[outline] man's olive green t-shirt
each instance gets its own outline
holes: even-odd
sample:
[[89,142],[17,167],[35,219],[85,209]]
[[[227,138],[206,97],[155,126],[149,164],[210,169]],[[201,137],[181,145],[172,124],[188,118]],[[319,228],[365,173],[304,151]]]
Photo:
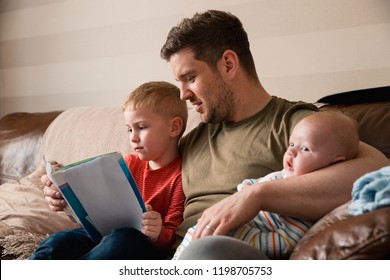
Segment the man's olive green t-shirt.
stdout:
[[276,97],[272,97],[271,101],[259,112],[251,117],[236,123],[200,124],[180,141],[180,151],[183,157],[182,166],[182,172],[183,188],[186,198],[184,216],[184,221],[177,231],[178,236],[183,237],[189,227],[194,226],[204,210],[220,200],[236,192],[236,186],[247,178],[257,178],[262,177],[271,172],[281,170],[283,166],[282,161],[283,155],[287,148],[290,133],[295,124],[304,117],[316,110],[314,105],[301,102],[292,102]]

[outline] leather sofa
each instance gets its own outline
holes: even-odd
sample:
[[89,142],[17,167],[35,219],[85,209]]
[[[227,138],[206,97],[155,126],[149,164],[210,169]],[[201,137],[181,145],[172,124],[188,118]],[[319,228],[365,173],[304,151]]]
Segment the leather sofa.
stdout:
[[36,169],[40,145],[44,133],[49,125],[62,111],[52,111],[54,112],[38,113],[14,113],[4,116],[0,121],[0,185],[8,181],[15,181],[31,173]]
[[[120,107],[74,107],[63,112],[31,113],[13,113],[0,118],[0,244],[7,258],[26,258],[38,241],[46,235],[56,231],[77,226],[70,221],[65,213],[50,211],[43,196],[40,177],[44,172],[42,154],[48,159],[64,165],[99,154],[116,151],[126,154],[130,152],[126,132],[123,128],[123,117]],[[329,213],[315,224],[298,244],[291,256],[291,259],[390,259],[390,207],[386,207],[357,216],[348,215],[348,202]],[[338,110],[358,120],[361,140],[377,148],[390,158],[390,87],[386,87],[382,92],[382,97],[378,99],[356,98],[356,92],[349,93],[340,100],[338,94],[324,99],[318,105],[323,110]],[[194,127],[199,121],[197,113],[189,108],[189,120],[187,131]],[[373,96],[372,90],[366,90],[364,96]],[[29,248],[26,243],[32,244]],[[11,242],[13,246],[7,246]]]

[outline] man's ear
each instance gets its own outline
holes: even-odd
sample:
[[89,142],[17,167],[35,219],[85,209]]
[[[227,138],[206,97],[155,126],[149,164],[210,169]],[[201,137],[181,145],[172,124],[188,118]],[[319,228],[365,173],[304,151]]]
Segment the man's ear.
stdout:
[[171,119],[171,129],[170,133],[171,137],[175,137],[179,136],[182,131],[183,127],[183,122],[182,118],[178,117],[175,117]]
[[222,61],[224,69],[224,73],[230,76],[235,75],[239,66],[239,59],[237,55],[234,51],[230,50],[227,50],[223,53],[222,57],[221,61]]

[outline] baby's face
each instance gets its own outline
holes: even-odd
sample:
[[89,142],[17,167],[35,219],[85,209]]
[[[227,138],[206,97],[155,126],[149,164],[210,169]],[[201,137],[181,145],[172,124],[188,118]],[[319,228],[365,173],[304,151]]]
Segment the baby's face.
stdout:
[[290,137],[289,147],[288,148],[284,155],[283,161],[284,171],[286,172],[286,176],[296,176],[304,174],[326,167],[334,162],[334,155],[332,147],[335,143],[331,143],[330,137],[328,132],[323,130],[317,123],[303,120],[295,126]]

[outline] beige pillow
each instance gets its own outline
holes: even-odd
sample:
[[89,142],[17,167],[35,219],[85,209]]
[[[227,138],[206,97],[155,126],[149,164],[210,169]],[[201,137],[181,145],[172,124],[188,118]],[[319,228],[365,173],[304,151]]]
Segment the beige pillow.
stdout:
[[39,179],[44,174],[43,167],[28,176],[14,183],[6,183],[0,186],[0,238],[3,238],[7,235],[12,234],[16,229],[39,234],[46,234],[78,226],[77,224],[72,223],[64,212],[56,212],[50,209],[43,195],[43,186]]
[[65,165],[94,156],[111,152],[118,151],[125,155],[131,152],[129,139],[124,120],[123,114],[119,106],[110,106],[106,107],[92,106],[90,107],[77,107],[66,110],[53,121],[46,131],[43,138],[40,154],[45,154],[46,159],[50,161],[55,161],[63,165]]

